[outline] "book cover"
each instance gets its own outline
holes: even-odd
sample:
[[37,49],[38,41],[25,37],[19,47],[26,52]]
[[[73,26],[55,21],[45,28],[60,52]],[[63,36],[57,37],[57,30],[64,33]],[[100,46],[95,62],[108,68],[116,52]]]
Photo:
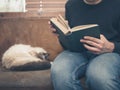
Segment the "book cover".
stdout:
[[96,24],[92,25],[94,24],[86,25],[78,26],[70,29],[68,26],[68,28],[60,22],[58,22],[60,21],[56,19],[55,21],[51,19],[51,21],[50,19],[52,25],[56,30],[56,31],[59,35],[58,37],[60,42],[62,46],[71,51],[76,52],[81,52],[86,51],[86,50],[83,45],[84,44],[80,42],[80,38],[81,39],[85,36],[90,36],[98,38],[100,38],[100,34],[99,25]]

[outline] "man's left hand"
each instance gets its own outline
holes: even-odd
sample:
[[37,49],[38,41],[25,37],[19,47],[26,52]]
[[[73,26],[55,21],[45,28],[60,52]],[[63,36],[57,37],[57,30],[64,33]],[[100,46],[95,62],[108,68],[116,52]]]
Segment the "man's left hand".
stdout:
[[100,39],[88,36],[86,36],[82,39],[79,41],[81,42],[85,45],[83,46],[90,51],[95,54],[100,54],[108,52],[112,52],[114,49],[114,43],[111,42],[106,39],[104,35],[100,35]]

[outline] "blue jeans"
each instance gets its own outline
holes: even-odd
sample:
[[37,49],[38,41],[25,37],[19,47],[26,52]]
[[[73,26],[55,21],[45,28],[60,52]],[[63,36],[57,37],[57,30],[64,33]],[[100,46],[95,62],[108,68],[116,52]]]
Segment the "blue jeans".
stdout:
[[64,51],[56,57],[51,68],[51,76],[54,87],[55,90],[84,90],[81,84],[81,83],[80,79],[85,76],[86,76],[86,85],[88,86],[89,90],[120,90],[120,55],[116,53],[108,53],[102,54],[97,56],[78,53],[66,51]]

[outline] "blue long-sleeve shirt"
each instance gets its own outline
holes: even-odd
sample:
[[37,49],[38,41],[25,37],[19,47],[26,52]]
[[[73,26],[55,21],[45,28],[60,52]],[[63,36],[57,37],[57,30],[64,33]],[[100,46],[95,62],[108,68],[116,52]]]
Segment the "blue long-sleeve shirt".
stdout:
[[66,4],[65,8],[66,10],[65,15],[67,20],[68,20],[70,27],[79,26],[77,25],[92,24],[96,24],[100,25],[100,30],[101,34],[103,34],[107,39],[115,44],[114,52],[116,52],[120,54],[120,9],[119,11],[120,7],[120,0],[104,0],[98,4],[96,5],[89,5],[83,2],[85,1],[81,0],[69,0]]

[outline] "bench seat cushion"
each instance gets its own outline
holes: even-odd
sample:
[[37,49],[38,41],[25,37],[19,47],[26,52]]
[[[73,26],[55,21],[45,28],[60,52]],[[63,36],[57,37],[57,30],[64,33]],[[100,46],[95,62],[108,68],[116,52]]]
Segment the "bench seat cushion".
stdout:
[[23,90],[25,89],[26,90],[35,90],[33,89],[38,90],[36,89],[43,90],[53,90],[52,84],[50,78],[50,70],[48,69],[49,70],[45,70],[29,71],[6,71],[1,69],[0,72],[0,90],[4,89],[6,90],[8,87],[9,89],[12,88],[12,90],[16,89],[14,88],[20,88],[16,90],[22,89]]

